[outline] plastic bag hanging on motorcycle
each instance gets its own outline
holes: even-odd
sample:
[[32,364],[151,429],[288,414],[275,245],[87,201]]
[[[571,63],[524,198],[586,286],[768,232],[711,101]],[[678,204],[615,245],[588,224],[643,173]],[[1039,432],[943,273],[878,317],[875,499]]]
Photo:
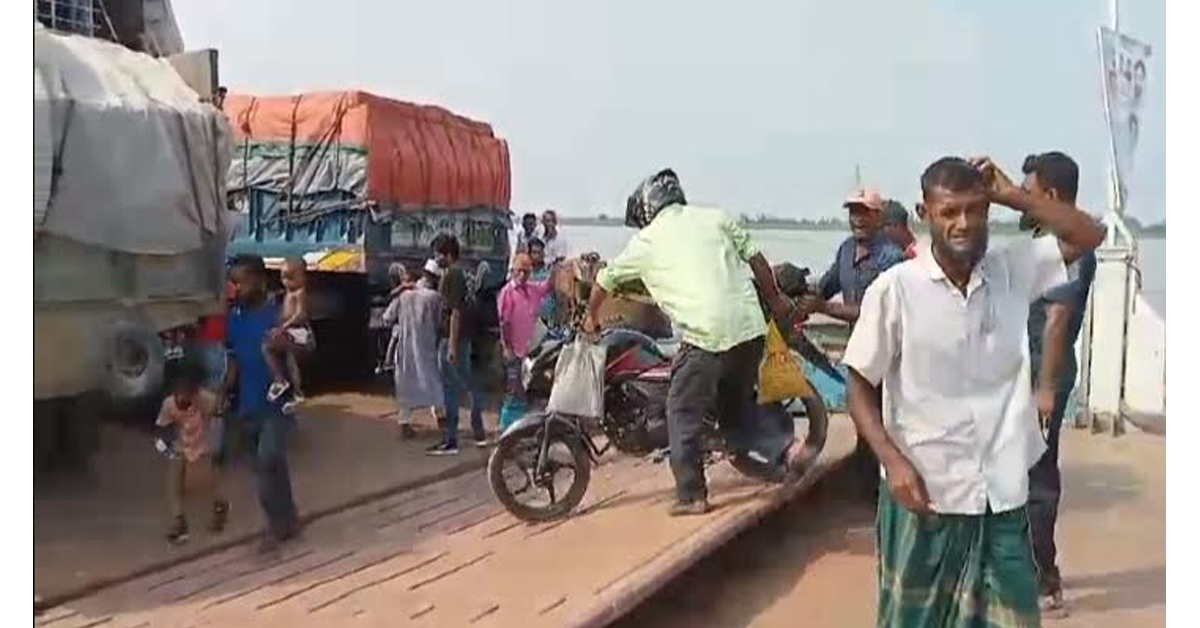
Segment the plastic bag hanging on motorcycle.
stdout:
[[803,370],[774,321],[769,323],[764,355],[759,374],[759,403],[773,403],[791,399],[802,399],[812,397],[815,393]]
[[590,418],[602,418],[604,411],[603,391],[606,356],[606,348],[578,337],[574,342],[562,349],[556,363],[554,381],[546,408],[546,412]]

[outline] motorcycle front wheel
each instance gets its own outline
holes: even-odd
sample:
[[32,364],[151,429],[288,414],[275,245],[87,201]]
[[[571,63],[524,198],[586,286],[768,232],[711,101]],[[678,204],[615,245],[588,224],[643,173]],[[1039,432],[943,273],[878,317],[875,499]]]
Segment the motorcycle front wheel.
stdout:
[[[577,507],[585,495],[590,479],[591,461],[587,447],[581,436],[551,424],[541,424],[527,427],[505,435],[489,458],[488,477],[492,492],[507,511],[519,519],[530,522],[542,522],[565,516]],[[547,441],[544,453],[542,447],[543,440]]]

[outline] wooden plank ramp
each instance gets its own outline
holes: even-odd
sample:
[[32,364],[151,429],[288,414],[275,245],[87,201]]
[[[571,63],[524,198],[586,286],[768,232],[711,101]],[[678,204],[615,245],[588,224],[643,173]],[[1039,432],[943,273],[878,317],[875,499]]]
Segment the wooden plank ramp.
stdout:
[[797,484],[773,487],[746,480],[725,463],[708,469],[714,512],[702,517],[670,518],[665,514],[673,492],[668,465],[643,458],[613,457],[594,470],[587,498],[571,518],[530,526],[507,515],[492,496],[483,473],[473,473],[365,504],[317,521],[276,557],[259,557],[253,545],[244,545],[132,580],[55,608],[35,618],[34,625],[56,628],[94,628],[362,626],[602,626],[621,616],[712,551],[812,485],[852,452],[855,433],[847,416],[832,416],[828,442],[817,465]]

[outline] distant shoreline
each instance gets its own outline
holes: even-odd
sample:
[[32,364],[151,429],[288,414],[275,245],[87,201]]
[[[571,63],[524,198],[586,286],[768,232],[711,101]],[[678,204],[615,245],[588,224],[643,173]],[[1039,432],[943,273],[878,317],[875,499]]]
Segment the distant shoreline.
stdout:
[[[848,224],[843,220],[828,218],[816,220],[767,219],[743,220],[741,224],[748,230],[772,230],[822,232],[845,232],[849,230]],[[559,222],[565,226],[579,226],[620,227],[624,226],[623,220],[609,217],[581,217],[559,216]],[[1139,236],[1156,239],[1166,239],[1166,224],[1156,224],[1144,227],[1134,225],[1134,231]],[[993,222],[990,226],[991,233],[1008,234],[1021,233],[1016,222]],[[914,221],[913,230],[918,233],[927,232],[922,223]]]

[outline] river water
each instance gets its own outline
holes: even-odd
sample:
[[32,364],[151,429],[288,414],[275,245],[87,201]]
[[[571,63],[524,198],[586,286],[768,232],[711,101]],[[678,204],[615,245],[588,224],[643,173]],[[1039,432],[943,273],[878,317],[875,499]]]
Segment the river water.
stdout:
[[[810,268],[817,277],[831,262],[836,249],[847,234],[830,231],[779,230],[755,230],[750,233],[771,263],[787,262]],[[1149,302],[1165,319],[1166,266],[1166,238],[1146,238],[1139,241],[1138,265],[1142,274],[1142,292]],[[620,252],[632,233],[630,229],[614,226],[594,226],[564,225],[561,232],[568,240],[572,254],[591,250],[608,259]],[[992,237],[992,246],[1002,246],[1024,236],[1004,234]]]

